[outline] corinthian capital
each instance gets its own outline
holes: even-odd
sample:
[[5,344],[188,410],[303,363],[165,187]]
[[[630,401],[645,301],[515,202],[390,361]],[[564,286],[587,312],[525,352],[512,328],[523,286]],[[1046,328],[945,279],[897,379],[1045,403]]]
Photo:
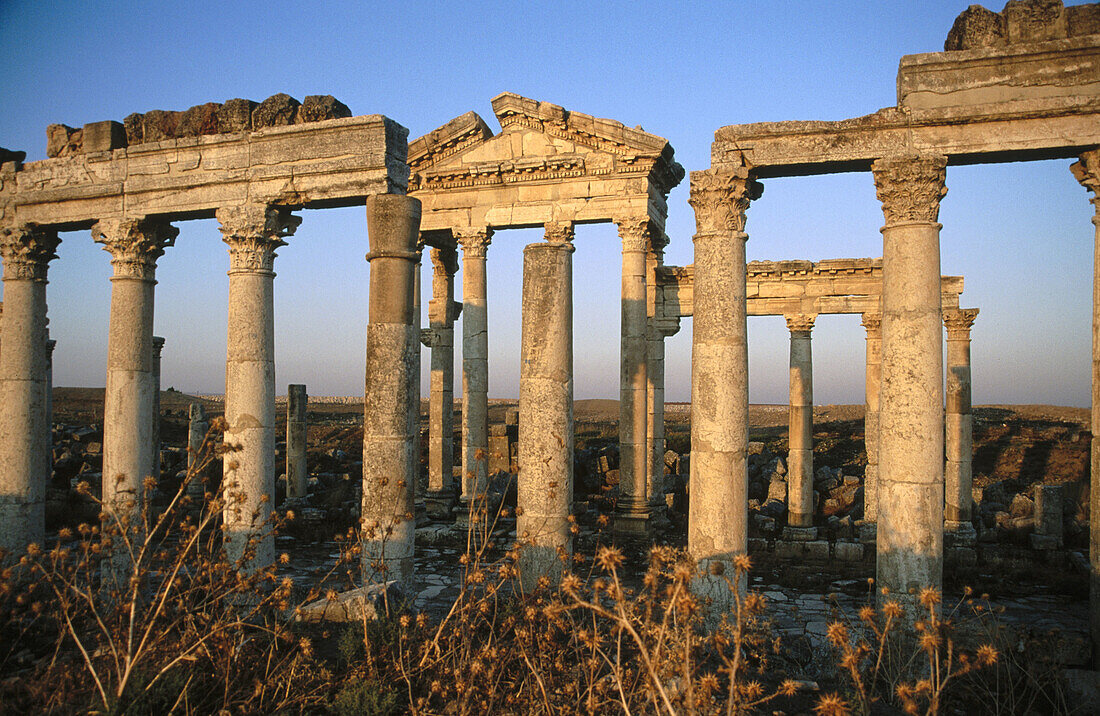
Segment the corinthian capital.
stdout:
[[936,223],[941,199],[946,195],[945,177],[946,157],[936,155],[881,158],[874,161],[872,167],[877,196],[881,203],[887,226],[903,223],[921,222]]
[[652,248],[656,232],[648,217],[620,219],[615,221],[622,244],[622,252],[627,253],[648,253]]
[[949,340],[969,340],[972,326],[979,312],[978,308],[970,308],[968,309],[952,309],[943,311],[943,320]]
[[488,227],[467,227],[451,231],[457,243],[463,248],[463,259],[475,258],[482,259],[486,257],[488,247],[491,242],[493,230]]
[[94,241],[103,245],[110,254],[115,278],[134,278],[152,282],[154,278],[157,259],[162,256],[166,247],[172,246],[180,230],[167,222],[144,219],[102,219],[94,225],[91,232]]
[[750,202],[762,194],[763,186],[750,176],[748,167],[744,166],[729,170],[711,169],[691,172],[689,204],[694,208],[698,234],[709,234],[734,232],[743,234],[746,220],[746,212]]
[[220,208],[216,212],[224,242],[228,245],[231,261],[230,271],[272,272],[276,249],[285,245],[283,239],[292,235],[301,222],[301,218],[291,214],[289,208],[252,204]]
[[1089,191],[1093,194],[1092,202],[1096,208],[1097,218],[1100,219],[1100,150],[1090,150],[1080,155],[1079,160],[1070,166],[1071,171],[1076,179]]
[[786,315],[785,318],[789,331],[793,333],[810,333],[814,325],[816,314],[794,314],[790,315]]
[[46,281],[48,262],[56,257],[56,249],[60,242],[56,230],[50,230],[31,224],[0,228],[0,256],[3,262],[3,279],[8,280],[23,280]]
[[865,327],[868,340],[881,339],[882,333],[882,317],[881,313],[863,313],[861,323]]
[[544,224],[544,237],[547,242],[552,243],[568,243],[572,241],[574,237],[574,226],[572,222],[564,221],[552,221]]

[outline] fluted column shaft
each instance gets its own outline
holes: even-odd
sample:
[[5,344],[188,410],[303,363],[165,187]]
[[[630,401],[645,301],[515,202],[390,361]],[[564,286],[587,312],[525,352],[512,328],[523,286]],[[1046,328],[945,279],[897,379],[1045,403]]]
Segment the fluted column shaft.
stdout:
[[877,582],[900,599],[909,599],[909,590],[942,586],[944,466],[943,376],[938,208],[946,189],[944,184],[946,160],[943,156],[906,157],[875,160],[872,166],[877,193],[883,208],[883,320],[882,383],[880,391],[880,462],[877,533]]
[[647,400],[648,387],[646,349],[647,305],[647,273],[646,258],[651,242],[652,230],[647,217],[637,219],[621,220],[617,222],[622,245],[620,413],[619,427],[620,459],[619,467],[620,494],[617,506],[616,530],[633,533],[645,532],[649,517],[647,427],[649,419]]
[[971,368],[970,335],[971,327],[978,313],[978,309],[958,309],[945,312],[944,321],[947,331],[947,365],[945,427],[946,452],[944,517],[949,527],[954,523],[970,524],[972,510],[972,456],[973,452],[971,398]]
[[532,589],[540,577],[546,576],[556,583],[572,552],[572,535],[569,521],[573,489],[573,449],[572,252],[572,229],[571,225],[547,225],[547,242],[528,245],[524,251],[522,314],[522,350],[520,384],[518,450],[519,468],[517,506],[517,537],[522,546],[519,565],[521,580],[525,589]]
[[419,343],[419,327],[413,313],[417,243],[421,212],[420,200],[400,195],[379,195],[368,198],[367,209],[370,250],[370,295],[366,358],[366,383],[364,404],[362,572],[364,581],[396,580],[409,589],[414,570],[414,485],[417,465],[416,436],[410,412],[419,413],[419,398],[414,400],[409,386],[416,381],[411,342]]
[[120,520],[125,520],[141,501],[143,480],[153,475],[154,463],[152,450],[155,395],[153,328],[155,274],[156,261],[174,241],[179,230],[167,224],[142,220],[123,219],[99,221],[92,229],[92,238],[110,253],[113,269],[104,416],[104,434],[102,484],[104,505]]
[[430,508],[442,515],[448,513],[454,501],[453,473],[454,457],[454,414],[453,393],[454,371],[454,322],[458,310],[454,300],[454,275],[457,269],[457,255],[455,249],[432,248],[430,255],[433,269],[432,298],[429,304],[430,354],[428,490],[427,499]]
[[286,451],[286,492],[288,498],[305,498],[308,494],[307,437],[308,426],[307,417],[308,403],[307,386],[303,384],[289,384],[288,389]]
[[864,478],[864,521],[873,523],[877,521],[878,509],[879,434],[882,334],[882,319],[879,313],[864,313],[862,323],[866,330],[865,389],[865,420],[864,430],[867,461]]
[[[749,177],[748,168],[722,172],[712,170],[692,172],[690,201],[695,213],[697,229],[694,239],[695,286],[692,346],[691,495],[689,511],[688,550],[705,570],[717,562],[730,571],[733,557],[747,552],[748,355],[747,351],[745,215],[750,199],[759,196],[760,186]],[[692,586],[698,594],[713,598],[718,609],[729,604],[731,596],[723,578],[705,575]]]
[[813,417],[813,394],[811,332],[816,315],[794,315],[785,317],[790,332],[789,435],[788,476],[788,524],[793,527],[813,527],[813,455],[812,451]]
[[223,489],[226,502],[223,519],[227,557],[232,561],[246,559],[241,568],[249,570],[265,567],[274,561],[274,540],[270,524],[275,488],[275,400],[273,270],[275,252],[294,231],[301,220],[285,209],[260,205],[243,205],[218,210],[216,215],[230,255],[225,409],[226,428],[223,439],[228,450],[223,459]]
[[486,255],[493,231],[486,227],[454,231],[455,238],[463,250],[463,287],[462,412],[462,487],[461,498],[463,506],[485,491],[487,483],[488,449],[488,328],[486,294]]
[[1091,424],[1092,439],[1091,444],[1090,513],[1093,517],[1090,521],[1090,632],[1092,637],[1094,668],[1100,669],[1100,519],[1095,518],[1100,514],[1100,150],[1092,150],[1082,154],[1077,162],[1070,167],[1076,179],[1093,195],[1091,200],[1095,208],[1095,214],[1092,220],[1095,226],[1092,339]]
[[43,338],[46,327],[46,291],[48,262],[54,258],[59,241],[56,233],[32,225],[0,229],[0,254],[3,260],[4,301],[0,332],[3,337],[3,349],[0,353],[0,550],[20,554],[29,543],[42,544],[44,537],[44,501],[46,484],[43,479],[49,469],[49,426],[46,421],[44,390],[46,379],[46,346]]

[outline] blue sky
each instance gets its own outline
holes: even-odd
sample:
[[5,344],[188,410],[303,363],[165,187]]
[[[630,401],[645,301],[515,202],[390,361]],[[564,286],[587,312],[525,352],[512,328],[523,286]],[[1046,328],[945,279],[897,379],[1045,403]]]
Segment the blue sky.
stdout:
[[[758,121],[848,118],[895,104],[897,62],[903,54],[937,51],[967,0],[915,2],[432,2],[47,2],[1,0],[0,45],[8,49],[0,77],[0,146],[27,151],[29,161],[45,158],[45,127],[56,121],[74,126],[153,109],[181,110],[205,102],[244,97],[259,101],[274,93],[335,95],[357,114],[383,113],[406,126],[415,138],[472,109],[496,129],[489,99],[505,90],[642,128],[669,139],[685,169],[707,168],[713,132],[723,125]],[[974,402],[1089,404],[1092,236],[1090,197],[1068,172],[1069,160],[1038,163],[949,168],[942,211],[942,273],[967,277],[962,304],[982,308],[973,332]],[[304,211],[304,222],[276,260],[276,384],[306,383],[312,395],[362,393],[367,303],[367,243],[363,209]],[[155,333],[166,337],[162,385],[195,392],[223,392],[228,257],[214,221],[189,221],[159,263]],[[765,181],[765,194],[748,210],[749,260],[881,256],[881,214],[869,173]],[[108,255],[81,231],[64,235],[48,288],[57,385],[102,386],[104,381],[111,273]],[[578,398],[618,397],[619,245],[612,226],[580,227],[575,244],[575,393]],[[540,238],[529,231],[497,233],[489,252],[490,397],[518,395],[521,259],[523,246]],[[821,316],[813,332],[816,403],[863,402],[864,333],[857,316]],[[750,398],[755,402],[784,403],[787,396],[788,333],[781,317],[750,318]],[[670,195],[668,264],[691,264],[693,223],[686,181]],[[686,401],[690,382],[690,319],[667,341],[667,398]]]

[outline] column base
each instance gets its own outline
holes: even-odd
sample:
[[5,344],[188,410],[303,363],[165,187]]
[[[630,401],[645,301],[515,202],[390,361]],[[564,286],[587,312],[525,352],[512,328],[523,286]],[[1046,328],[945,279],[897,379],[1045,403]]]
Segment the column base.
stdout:
[[653,531],[654,527],[653,515],[648,512],[632,512],[630,513],[620,513],[615,515],[613,526],[614,533],[626,536],[647,536]]
[[802,514],[792,512],[788,514],[788,526],[796,528],[813,528],[813,514]]
[[971,547],[975,545],[977,541],[977,533],[971,522],[967,521],[960,521],[946,520],[944,523],[944,534],[951,542],[951,546],[958,547]]
[[805,542],[813,541],[817,539],[818,531],[815,527],[788,526],[783,529],[781,537],[784,541]]
[[1029,537],[1029,544],[1033,550],[1047,551],[1057,549],[1062,546],[1061,541],[1058,537],[1051,535],[1030,534]]

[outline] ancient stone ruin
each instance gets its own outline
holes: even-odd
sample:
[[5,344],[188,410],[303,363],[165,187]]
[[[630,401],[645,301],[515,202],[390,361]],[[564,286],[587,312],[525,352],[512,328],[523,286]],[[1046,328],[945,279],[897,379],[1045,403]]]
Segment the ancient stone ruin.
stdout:
[[[690,201],[697,223],[692,266],[665,266],[667,196],[686,175],[667,140],[643,131],[508,92],[491,99],[499,133],[472,111],[409,143],[404,127],[380,115],[355,116],[331,96],[208,103],[180,112],[153,111],[82,127],[49,126],[47,159],[24,164],[23,152],[0,151],[0,248],[4,269],[3,349],[0,353],[0,547],[13,552],[44,539],[44,485],[50,473],[46,276],[62,231],[87,230],[112,255],[113,275],[104,420],[103,499],[119,511],[129,510],[145,476],[158,473],[159,344],[152,333],[156,263],[179,233],[174,222],[215,217],[229,252],[228,335],[224,485],[243,497],[223,515],[230,556],[239,555],[270,507],[276,479],[273,305],[275,251],[294,235],[302,208],[366,206],[370,272],[362,474],[363,564],[381,560],[391,578],[408,583],[413,576],[421,344],[431,349],[427,506],[430,514],[448,520],[486,492],[492,437],[488,423],[488,254],[494,232],[541,226],[545,239],[524,249],[521,377],[516,442],[522,580],[554,579],[572,546],[573,438],[572,242],[577,224],[613,222],[622,241],[622,307],[617,532],[645,538],[665,508],[664,340],[693,316],[689,550],[701,564],[727,564],[749,549],[747,315],[784,315],[790,332],[790,447],[785,542],[821,545],[813,520],[811,329],[818,314],[860,314],[867,331],[865,508],[858,545],[875,545],[878,583],[901,595],[942,581],[945,534],[963,551],[973,544],[971,486],[970,331],[979,309],[960,307],[963,277],[941,275],[938,214],[948,165],[1077,157],[1071,171],[1093,196],[1100,234],[1100,4],[1071,7],[1045,0],[1011,3],[999,14],[974,5],[958,17],[942,52],[905,56],[899,64],[897,105],[849,120],[773,122],[722,127],[714,137],[711,168],[690,173]],[[744,223],[765,179],[869,170],[884,213],[883,258],[746,263]],[[306,493],[303,443],[305,387],[292,386],[287,441],[287,492],[294,498]],[[452,446],[454,323],[462,315],[461,445]],[[1050,508],[1058,495],[1039,494],[1037,546],[1057,545],[1061,532]],[[1093,634],[1100,638],[1100,521],[1092,520]],[[433,268],[428,327],[418,325],[419,268],[426,248]],[[722,605],[731,597],[722,580],[703,577],[695,588]],[[1100,442],[1093,441],[1092,495],[1100,495]],[[193,410],[190,441],[201,440],[204,415]],[[271,562],[275,544],[267,538],[255,560]],[[1100,384],[1100,343],[1094,342],[1094,384]],[[1100,425],[1100,399],[1093,397],[1093,426]],[[461,249],[461,303],[454,299]]]

